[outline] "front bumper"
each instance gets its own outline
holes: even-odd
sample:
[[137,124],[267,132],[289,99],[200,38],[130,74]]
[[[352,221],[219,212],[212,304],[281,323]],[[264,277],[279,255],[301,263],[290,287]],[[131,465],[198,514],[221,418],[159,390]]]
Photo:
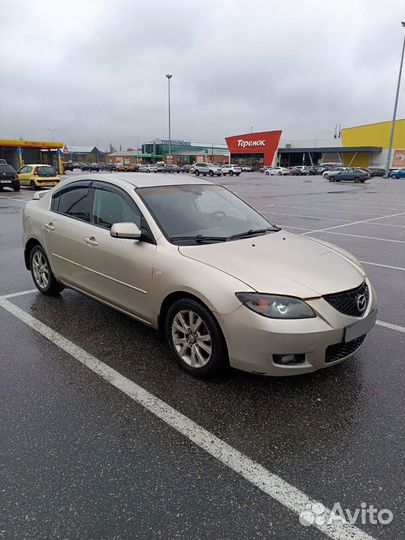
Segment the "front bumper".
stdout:
[[[367,280],[370,292],[369,304],[365,313],[361,318],[343,315],[322,298],[307,301],[317,315],[315,318],[288,320],[270,319],[255,313],[243,305],[231,314],[218,316],[222,327],[228,348],[230,366],[253,373],[276,376],[296,375],[311,372],[340,363],[354,354],[363,343],[361,337],[369,332],[375,321],[376,311],[376,293]],[[275,363],[273,355],[305,355],[303,363],[292,365],[283,365]],[[360,326],[360,336],[356,331],[355,324]],[[349,341],[345,343],[345,333]],[[352,327],[350,331],[345,329]]]

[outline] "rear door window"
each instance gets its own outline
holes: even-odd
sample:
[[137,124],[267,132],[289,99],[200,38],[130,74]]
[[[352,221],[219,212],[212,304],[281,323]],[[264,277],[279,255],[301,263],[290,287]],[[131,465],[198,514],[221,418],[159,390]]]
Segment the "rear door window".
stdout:
[[52,199],[51,210],[52,210],[70,217],[90,222],[91,206],[91,198],[89,184],[80,183],[76,185],[70,185],[64,189],[57,192]]

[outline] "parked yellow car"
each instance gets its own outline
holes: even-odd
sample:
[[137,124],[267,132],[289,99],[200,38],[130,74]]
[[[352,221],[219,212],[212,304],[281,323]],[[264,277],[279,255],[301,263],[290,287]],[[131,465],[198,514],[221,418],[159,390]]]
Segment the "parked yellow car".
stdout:
[[27,164],[20,168],[18,172],[18,176],[21,186],[30,186],[33,190],[39,189],[42,187],[52,187],[56,185],[60,182],[60,178],[53,166],[41,164]]

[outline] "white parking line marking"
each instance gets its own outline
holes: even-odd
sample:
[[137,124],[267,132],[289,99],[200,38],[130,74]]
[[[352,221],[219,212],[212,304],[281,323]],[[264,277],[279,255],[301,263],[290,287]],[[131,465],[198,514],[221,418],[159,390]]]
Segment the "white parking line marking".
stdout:
[[316,232],[321,232],[333,229],[338,228],[344,227],[357,224],[371,222],[369,221],[374,221],[386,218],[396,217],[400,215],[404,215],[405,213],[401,212],[402,213],[398,213],[390,215],[373,218],[351,222],[347,224],[345,224],[334,226],[329,227],[322,229],[312,230],[308,232],[302,234],[308,234]]
[[27,290],[19,292],[3,295],[2,298],[9,299],[7,298],[12,298],[29,294],[36,292],[38,292],[38,289],[29,289],[31,290]]
[[302,230],[308,231],[310,229],[307,227],[298,227],[286,225],[281,224],[277,223],[277,225],[283,228],[289,229],[293,229]]
[[[374,212],[363,212],[355,211],[337,210],[333,210],[334,212],[343,213],[350,213],[358,215],[359,214],[382,216],[382,214],[378,214]],[[297,208],[302,209],[302,207],[300,206],[291,205],[275,204],[267,204],[266,207],[280,207],[285,208],[283,207],[293,208]]]
[[[401,240],[390,239],[361,235],[345,233],[338,232],[326,230],[322,232],[325,234],[331,234],[340,235],[359,238],[374,240],[389,242],[396,243],[400,243],[404,244],[405,242],[405,241]],[[308,231],[304,233],[301,233],[305,235],[311,233],[311,231]],[[317,232],[321,232],[319,231],[314,231]]]
[[328,217],[315,216],[307,215],[296,214],[284,213],[268,211],[265,210],[260,212],[264,214],[275,215],[279,215],[293,217],[309,218],[310,219],[323,220],[334,221],[345,222],[349,224],[351,223],[351,220],[338,218]]
[[376,323],[377,325],[393,330],[403,333],[405,333],[405,327],[389,323],[383,321],[377,320]]
[[404,267],[400,267],[382,264],[368,261],[359,261],[363,264],[365,264],[380,267],[397,270],[404,271],[405,271],[405,269]]
[[383,211],[389,210],[398,211],[402,210],[401,206],[396,207],[392,206],[386,207],[388,206],[374,205],[369,205],[366,201],[362,201],[358,203],[349,199],[339,199],[340,203],[325,201],[321,201],[317,202],[307,201],[300,203],[301,205],[305,204],[309,204],[311,206],[316,204],[317,205],[321,204],[323,206],[345,207],[349,204],[352,209],[360,208],[364,210],[364,209],[368,209],[372,208]]
[[[298,515],[316,502],[299,490],[228,444],[140,386],[125,377],[63,336],[12,303],[4,297],[0,297],[0,305],[11,314],[42,335],[103,379],[124,393],[129,397],[229,468],[262,491]],[[328,508],[324,513],[325,523],[312,525],[334,540],[374,540],[371,536],[354,526],[336,519],[328,520],[332,512]]]
[[10,200],[15,201],[22,202],[26,203],[27,201],[23,199],[20,199],[8,197],[0,196],[0,199],[6,200]]

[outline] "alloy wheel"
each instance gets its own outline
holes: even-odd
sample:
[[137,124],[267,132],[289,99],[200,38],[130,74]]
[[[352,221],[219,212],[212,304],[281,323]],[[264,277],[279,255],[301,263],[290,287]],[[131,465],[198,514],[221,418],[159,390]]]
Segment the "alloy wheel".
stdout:
[[207,326],[201,316],[191,310],[182,310],[177,312],[172,321],[171,331],[173,344],[180,358],[189,366],[195,368],[200,368],[206,365],[210,360],[212,353],[212,338]]
[[34,278],[36,282],[41,289],[45,289],[48,285],[49,281],[49,269],[48,264],[44,256],[40,251],[36,251],[32,258],[32,267]]

